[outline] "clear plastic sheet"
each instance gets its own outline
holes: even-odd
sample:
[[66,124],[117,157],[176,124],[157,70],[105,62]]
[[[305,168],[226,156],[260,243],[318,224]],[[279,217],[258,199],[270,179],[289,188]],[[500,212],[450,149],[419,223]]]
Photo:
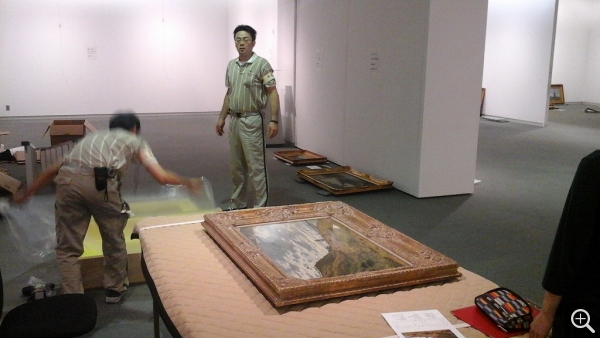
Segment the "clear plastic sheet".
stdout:
[[[56,238],[54,208],[54,198],[37,197],[33,196],[29,202],[19,206],[10,204],[5,200],[0,201],[0,211],[3,215],[11,237],[11,242],[23,258],[33,266],[56,259],[55,247],[56,243]],[[202,177],[203,186],[201,192],[193,193],[183,186],[168,185],[162,186],[157,195],[123,197],[128,203],[139,201],[164,201],[156,207],[145,210],[132,209],[132,216],[142,217],[159,215],[163,212],[169,213],[174,211],[167,208],[161,209],[160,205],[166,201],[181,200],[189,200],[199,212],[210,212],[216,210],[212,186],[209,179]]]
[[201,210],[212,210],[216,209],[213,192],[212,185],[208,179],[202,176],[203,187],[202,191],[198,194],[189,194],[191,199],[196,205]]
[[[188,199],[201,211],[210,210],[215,210],[216,208],[212,186],[209,180],[205,177],[201,177],[202,183],[202,188],[198,193],[190,192],[185,186],[175,185],[166,185],[162,186],[162,191],[153,199],[165,199],[169,200]],[[142,196],[126,198],[127,202],[133,202],[139,199],[144,199]]]
[[54,206],[54,199],[49,200],[37,199],[33,197],[30,202],[20,206],[3,204],[2,206],[5,217],[5,223],[8,227],[13,244],[23,258],[34,265],[39,264],[55,259],[56,234],[55,229]]

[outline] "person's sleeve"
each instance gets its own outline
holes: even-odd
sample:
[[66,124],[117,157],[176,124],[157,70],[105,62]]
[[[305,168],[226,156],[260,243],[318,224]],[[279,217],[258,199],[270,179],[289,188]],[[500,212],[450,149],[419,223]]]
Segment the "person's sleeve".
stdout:
[[151,164],[159,163],[158,162],[153,153],[150,147],[145,141],[141,141],[141,143],[138,152],[138,157],[139,161],[142,165],[147,166]]
[[268,61],[265,61],[264,65],[261,70],[261,79],[263,84],[267,87],[272,87],[276,86],[276,81],[272,67]]
[[232,87],[231,86],[231,84],[229,80],[228,72],[229,68],[229,63],[226,69],[225,76],[225,86],[228,88]]
[[570,188],[547,264],[542,284],[544,289],[557,295],[564,295],[567,290],[574,285],[578,277],[585,268],[586,257],[590,254],[590,250],[594,250],[594,233],[597,222],[600,190],[600,152],[598,151],[583,159],[580,163]]

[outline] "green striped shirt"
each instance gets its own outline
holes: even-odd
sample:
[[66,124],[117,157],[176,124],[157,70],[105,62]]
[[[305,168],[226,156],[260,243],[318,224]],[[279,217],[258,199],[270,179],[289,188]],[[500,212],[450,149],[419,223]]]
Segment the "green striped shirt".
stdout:
[[262,111],[266,106],[268,98],[266,87],[272,87],[276,86],[276,81],[273,75],[273,69],[267,60],[254,53],[248,61],[244,62],[240,62],[238,58],[231,60],[227,67],[225,84],[230,89],[229,96],[229,107],[232,112],[255,112]]
[[106,167],[115,169],[124,172],[129,162],[139,162],[140,152],[145,152],[145,158],[151,161],[156,161],[149,146],[145,141],[135,134],[120,128],[115,129],[99,131],[93,134],[89,134],[77,142],[75,146],[69,154],[65,156],[63,162],[72,164],[76,166],[89,168],[100,167]]

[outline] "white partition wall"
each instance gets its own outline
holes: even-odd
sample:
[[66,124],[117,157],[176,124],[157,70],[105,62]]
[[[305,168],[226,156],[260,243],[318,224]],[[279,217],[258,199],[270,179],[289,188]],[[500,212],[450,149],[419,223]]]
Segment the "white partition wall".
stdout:
[[474,184],[480,109],[481,82],[483,71],[486,17],[487,5],[485,1],[471,0],[457,1],[431,0],[426,70],[420,149],[418,197],[473,192]]
[[297,8],[296,76],[296,135],[297,146],[325,155],[332,160],[341,164],[345,163],[344,154],[344,136],[345,132],[347,52],[348,36],[348,13],[351,2],[346,0],[336,0],[316,1],[298,1]]
[[487,3],[478,0],[432,1],[389,0],[363,1],[300,1],[298,5],[297,76],[296,80],[297,136],[298,146],[324,155],[341,165],[348,165],[377,177],[394,181],[394,187],[418,197],[471,193],[473,188],[478,130],[479,109]]
[[556,28],[555,49],[553,62],[552,83],[557,84],[563,84],[566,102],[586,102],[600,104],[600,57],[600,20],[600,2],[592,0],[570,0],[559,2]]
[[379,177],[394,181],[396,188],[417,195],[419,187],[419,169],[421,126],[427,53],[428,31],[429,1],[395,1],[382,0],[365,2],[359,1],[352,2],[348,17],[347,69],[345,83],[346,104],[344,113],[345,127],[343,138],[344,144],[343,159],[340,163],[348,164],[357,169]]
[[190,1],[176,0],[162,2],[139,0],[117,1],[90,1],[68,0],[62,1],[10,0],[0,2],[0,101],[11,110],[2,112],[2,116],[70,115],[83,114],[109,114],[120,108],[132,108],[139,113],[162,112],[216,111],[220,109],[224,93],[222,86],[230,41],[227,3],[219,0]]
[[489,0],[489,11],[486,42],[484,74],[482,86],[486,88],[486,93],[484,114],[495,116],[542,125],[546,123],[553,50],[555,19],[558,0]]
[[295,13],[296,0],[277,0],[277,40],[278,68],[276,73],[277,79],[281,113],[280,132],[285,141],[292,143],[296,143],[295,127],[295,106],[294,95],[295,73]]

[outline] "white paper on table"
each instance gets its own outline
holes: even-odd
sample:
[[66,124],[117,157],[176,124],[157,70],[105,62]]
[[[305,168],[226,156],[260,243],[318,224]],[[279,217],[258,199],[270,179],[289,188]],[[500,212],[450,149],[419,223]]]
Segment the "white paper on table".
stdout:
[[417,332],[439,332],[448,331],[458,338],[465,338],[438,310],[423,310],[421,311],[411,311],[388,313],[382,313],[382,315],[394,331],[399,337],[422,337],[424,334],[414,334]]
[[314,165],[310,165],[306,166],[308,169],[321,169],[321,167]]

